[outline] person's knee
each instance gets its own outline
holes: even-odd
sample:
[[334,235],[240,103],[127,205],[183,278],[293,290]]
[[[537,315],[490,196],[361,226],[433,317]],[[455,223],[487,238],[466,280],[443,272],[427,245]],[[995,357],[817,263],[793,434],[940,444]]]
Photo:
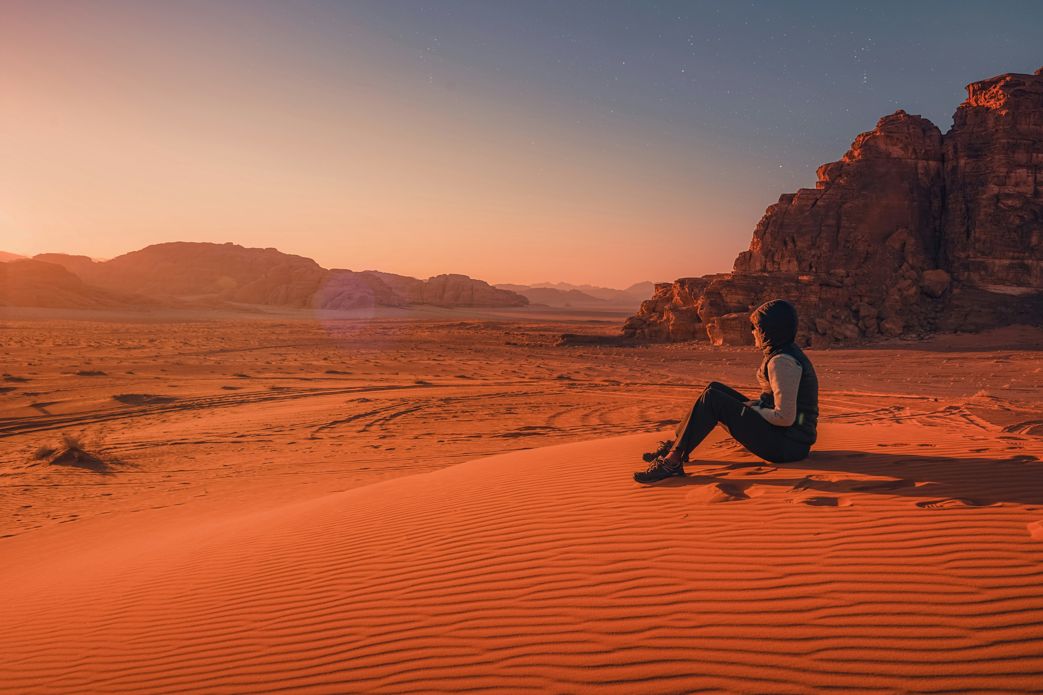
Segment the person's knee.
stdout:
[[715,417],[720,420],[724,417],[728,409],[729,401],[731,401],[724,392],[715,389],[707,388],[699,399],[709,411],[713,413]]
[[699,400],[705,401],[713,395],[720,394],[720,389],[724,386],[719,382],[711,381],[703,391]]

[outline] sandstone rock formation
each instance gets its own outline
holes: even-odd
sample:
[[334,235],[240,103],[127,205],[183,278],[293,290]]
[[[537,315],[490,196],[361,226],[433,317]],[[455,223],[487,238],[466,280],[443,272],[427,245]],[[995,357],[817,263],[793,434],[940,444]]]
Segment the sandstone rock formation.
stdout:
[[[107,291],[110,295],[143,295],[168,304],[235,307],[244,304],[323,309],[353,309],[377,306],[399,307],[411,304],[429,304],[448,307],[461,306],[498,307],[525,306],[529,300],[515,293],[494,288],[484,282],[461,275],[441,275],[425,280],[374,271],[356,272],[341,269],[327,270],[309,258],[283,253],[273,248],[247,248],[234,244],[173,242],[153,245],[101,263],[87,257],[62,254],[40,254],[33,259],[51,267],[62,267],[89,287]],[[22,301],[31,301],[36,295],[21,293]]]
[[375,271],[364,272],[378,278],[409,303],[448,307],[461,306],[484,307],[514,307],[528,305],[528,300],[517,293],[496,288],[482,281],[458,274],[445,274],[432,277],[425,281],[410,277]]
[[103,264],[105,273],[94,281],[105,288],[154,296],[185,296],[214,295],[236,303],[303,307],[310,306],[311,298],[319,287],[327,272],[311,259],[280,252],[275,249],[244,248],[234,244],[172,242],[154,245],[115,258]]
[[157,302],[145,298],[129,296],[104,290],[90,285],[60,265],[29,259],[21,259],[0,263],[0,306],[26,306],[50,308],[86,309],[145,308],[156,306]]
[[0,251],[0,263],[7,262],[15,260],[24,259],[25,257],[18,254],[8,252]]
[[943,255],[946,264],[957,280],[982,287],[996,286],[1043,289],[1043,114],[1043,72],[1042,68],[1033,75],[1007,74],[967,85],[968,99],[955,111],[953,129],[945,137],[944,147],[946,196]]
[[816,187],[781,196],[756,226],[749,249],[739,254],[731,274],[691,278],[656,286],[656,292],[622,328],[625,336],[662,340],[708,339],[717,344],[749,344],[749,310],[772,297],[784,297],[796,303],[803,319],[799,339],[805,344],[822,345],[947,330],[972,330],[1019,321],[1043,323],[1043,75],[1009,74],[968,85],[968,99],[958,108],[951,131],[944,135],[926,119],[900,111],[880,119],[873,131],[860,134],[842,159],[819,167]]
[[407,300],[397,294],[381,280],[370,273],[338,269],[332,269],[325,277],[322,283],[310,300],[313,308],[334,310],[368,308],[379,306],[397,307],[408,305]]

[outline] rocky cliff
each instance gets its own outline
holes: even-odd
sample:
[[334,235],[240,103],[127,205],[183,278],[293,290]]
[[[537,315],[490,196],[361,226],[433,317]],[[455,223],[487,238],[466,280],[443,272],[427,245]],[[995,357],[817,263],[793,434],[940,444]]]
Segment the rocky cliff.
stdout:
[[706,339],[716,344],[751,344],[748,313],[767,298],[783,297],[795,302],[802,316],[801,342],[818,345],[946,330],[977,329],[1019,321],[1043,323],[1043,73],[1033,75],[1009,74],[968,85],[968,99],[957,109],[952,130],[943,135],[929,120],[900,111],[880,119],[873,131],[859,134],[841,160],[819,166],[816,187],[781,196],[756,226],[749,249],[739,254],[732,273],[681,280],[656,286],[655,293],[622,328],[629,337],[662,340]]
[[1043,289],[1043,117],[1043,72],[1042,68],[1033,75],[1007,74],[967,85],[968,97],[956,111],[952,130],[944,138],[945,192],[943,262],[958,280],[981,287],[997,286],[1017,290],[1025,288]]

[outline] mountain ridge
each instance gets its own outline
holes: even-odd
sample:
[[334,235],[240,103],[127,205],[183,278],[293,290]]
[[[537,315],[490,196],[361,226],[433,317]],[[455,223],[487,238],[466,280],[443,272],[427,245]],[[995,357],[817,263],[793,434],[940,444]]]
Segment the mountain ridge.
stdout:
[[[378,306],[403,307],[418,304],[445,307],[518,307],[528,305],[527,298],[460,274],[435,275],[425,280],[387,273],[323,268],[312,259],[271,248],[244,247],[234,243],[188,242],[168,242],[146,246],[106,261],[95,261],[85,256],[55,253],[37,254],[31,264],[5,274],[0,288],[0,305],[11,306],[110,307],[119,303],[119,297],[134,298],[133,306],[141,305],[140,297],[150,306],[208,306],[231,308],[243,304],[318,309],[354,309]],[[54,288],[54,296],[47,296],[48,281]],[[11,263],[25,263],[25,259],[15,259]]]

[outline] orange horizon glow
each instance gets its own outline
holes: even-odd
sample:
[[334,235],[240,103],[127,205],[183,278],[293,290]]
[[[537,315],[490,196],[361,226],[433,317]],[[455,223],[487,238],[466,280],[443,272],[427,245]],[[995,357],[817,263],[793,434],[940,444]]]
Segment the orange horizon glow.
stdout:
[[[0,131],[18,136],[5,138],[5,165],[0,172],[0,250],[29,255],[54,251],[105,258],[165,241],[228,241],[308,256],[325,267],[380,270],[421,277],[456,271],[492,282],[572,281],[623,287],[639,281],[730,270],[734,255],[745,248],[759,212],[729,199],[730,182],[717,180],[717,146],[678,133],[652,134],[647,126],[604,116],[487,81],[473,66],[434,66],[444,74],[428,82],[403,66],[385,36],[352,36],[350,59],[336,63],[336,76],[315,55],[282,53],[297,62],[277,62],[270,57],[272,37],[258,34],[264,28],[213,8],[209,23],[187,21],[169,9],[122,7],[116,13],[83,5],[41,6],[17,3],[4,11],[0,31],[0,59],[7,68],[0,75]],[[734,228],[745,230],[734,238],[714,232]]]
[[612,286],[729,271],[737,254],[747,249],[757,221],[779,195],[814,185],[817,166],[840,158],[855,136],[898,108],[930,117],[943,131],[968,79],[1039,66],[1036,8],[1022,7],[1024,19],[982,36],[980,26],[990,10],[942,13],[928,6],[904,9],[911,21],[895,24],[893,13],[840,3],[825,7],[699,2],[649,6],[626,3],[375,2],[236,0],[212,2],[5,0],[0,15],[0,250],[24,254],[61,252],[105,258],[167,241],[229,242],[308,256],[326,267],[382,270],[421,278],[453,271],[492,282],[562,281]]

